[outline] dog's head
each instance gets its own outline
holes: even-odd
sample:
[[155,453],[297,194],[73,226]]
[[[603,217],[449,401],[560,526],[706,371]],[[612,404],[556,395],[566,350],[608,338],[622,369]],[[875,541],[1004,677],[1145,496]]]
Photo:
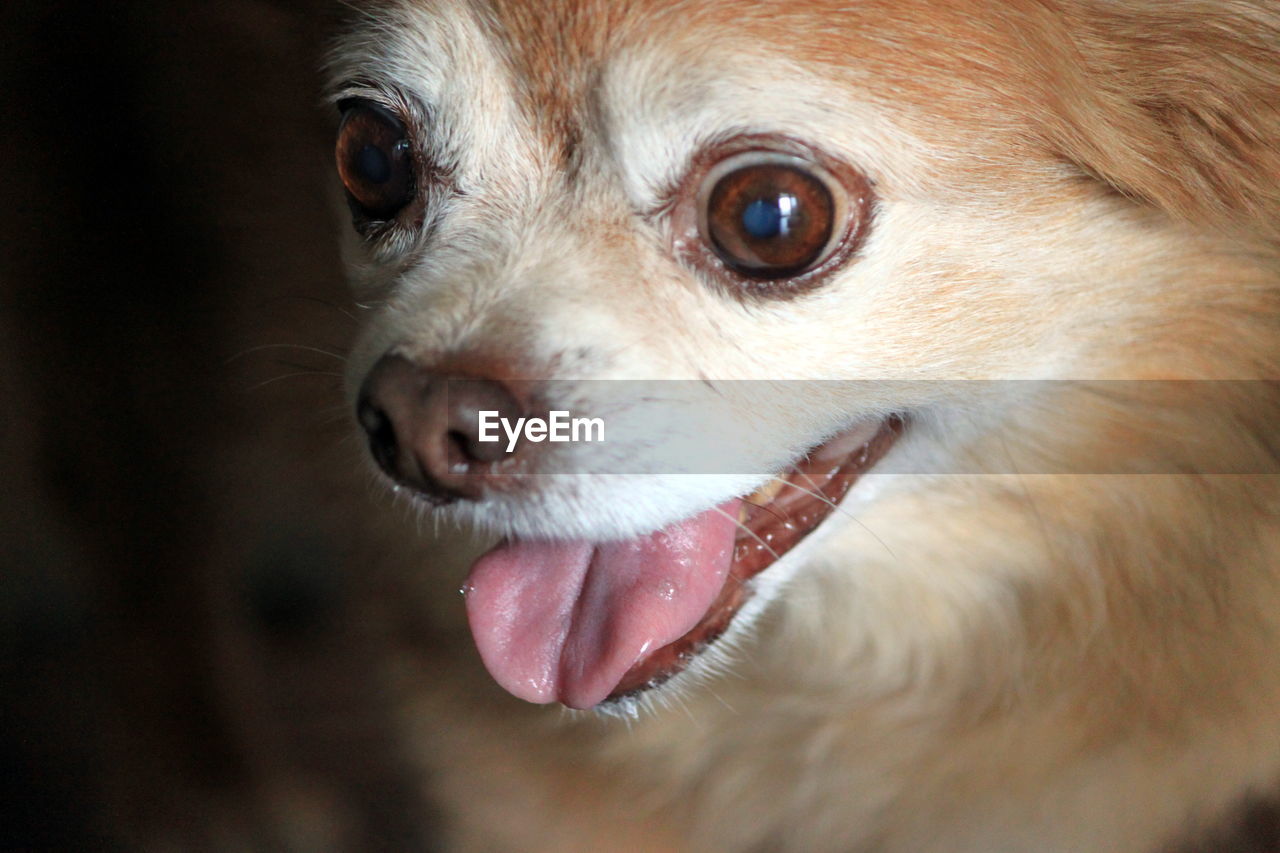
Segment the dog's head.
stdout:
[[[1257,196],[1245,185],[1262,157],[1250,129],[1213,120],[1246,103],[1258,113],[1275,108],[1244,85],[1192,86],[1217,74],[1204,58],[1230,48],[1238,71],[1252,60],[1248,40],[1229,28],[1274,26],[1246,13],[1208,29],[1163,19],[1159,3],[1106,6],[880,0],[762,4],[740,0],[571,0],[548,4],[508,0],[371,3],[334,53],[332,96],[342,115],[336,158],[355,223],[348,254],[367,323],[348,367],[351,397],[380,468],[434,511],[487,527],[508,538],[475,566],[467,585],[471,623],[489,670],[518,697],[587,707],[632,695],[677,673],[725,629],[741,630],[798,561],[773,562],[820,524],[865,470],[898,471],[913,457],[938,460],[996,430],[1033,384],[965,385],[961,380],[1212,374],[1182,337],[1164,335],[1206,299],[1186,282],[1225,264],[1209,232],[1249,218]],[[605,441],[510,440],[497,424],[557,412],[600,419]],[[1153,66],[1177,62],[1180,70],[1160,94]],[[1209,90],[1220,103],[1193,102],[1186,93]]]

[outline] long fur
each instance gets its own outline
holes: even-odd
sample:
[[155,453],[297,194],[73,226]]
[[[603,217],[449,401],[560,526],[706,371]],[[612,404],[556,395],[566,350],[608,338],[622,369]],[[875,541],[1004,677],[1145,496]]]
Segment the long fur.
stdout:
[[[622,722],[525,707],[490,686],[464,641],[423,683],[410,678],[410,711],[453,849],[596,850],[1154,851],[1191,838],[1280,783],[1280,437],[1280,6],[1270,0],[1004,0],[998,3],[879,0],[800,3],[409,0],[368,5],[333,55],[334,96],[395,93],[420,116],[420,145],[450,173],[458,192],[429,211],[424,227],[389,249],[350,244],[356,288],[379,303],[351,360],[352,385],[389,348],[422,359],[493,350],[572,378],[881,378],[883,399],[839,397],[822,404],[842,416],[901,408],[914,413],[910,434],[816,534],[766,574],[756,604],[712,654]],[[705,286],[664,253],[663,192],[707,139],[741,129],[780,131],[833,149],[870,175],[879,197],[873,231],[859,258],[812,297],[749,306]],[[637,476],[593,479],[471,507],[467,520],[506,532],[609,537],[654,529],[751,486],[739,477],[706,478],[694,485]],[[831,426],[794,400],[760,416],[772,446],[793,453]],[[963,385],[973,380],[1090,380]]]

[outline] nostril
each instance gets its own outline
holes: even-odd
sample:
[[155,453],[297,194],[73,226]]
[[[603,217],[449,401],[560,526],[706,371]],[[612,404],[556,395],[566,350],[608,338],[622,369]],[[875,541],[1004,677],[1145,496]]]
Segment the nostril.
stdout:
[[462,499],[477,499],[505,477],[523,474],[528,466],[528,447],[516,437],[494,438],[491,421],[495,415],[502,424],[523,422],[526,406],[509,383],[494,379],[450,378],[429,372],[409,359],[388,353],[371,368],[358,395],[355,414],[368,443],[373,459],[391,479],[438,503]]
[[524,408],[508,385],[499,381],[466,379],[450,381],[448,389],[448,421],[450,452],[457,452],[463,464],[499,462],[519,453],[522,442],[517,441],[513,447],[507,440],[495,440],[491,433],[486,440],[481,440],[481,416],[496,417],[499,421],[517,422],[523,419]]
[[508,457],[504,442],[496,441],[481,442],[477,433],[454,429],[448,433],[448,448],[450,464],[458,471],[467,471],[474,463],[484,464],[498,462]]
[[450,430],[446,435],[448,463],[452,471],[462,473],[468,470],[472,462],[485,461],[478,457],[474,451],[473,444],[467,435],[458,430]]
[[397,452],[397,440],[394,426],[391,419],[385,411],[375,405],[366,397],[361,400],[358,406],[357,417],[367,436],[371,454],[382,469],[390,474],[394,471]]

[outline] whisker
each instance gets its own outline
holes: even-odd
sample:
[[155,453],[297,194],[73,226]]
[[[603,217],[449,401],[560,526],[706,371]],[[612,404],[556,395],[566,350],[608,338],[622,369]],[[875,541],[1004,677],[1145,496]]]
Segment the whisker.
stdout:
[[275,302],[287,300],[294,300],[310,302],[330,308],[354,322],[358,323],[359,319],[355,315],[333,302],[309,294],[282,294],[262,301],[260,305],[269,305]]
[[[812,491],[784,478],[774,477],[784,484],[816,499],[830,506],[833,510],[845,516],[859,525],[886,550],[894,560],[898,559],[892,549],[867,525],[851,512],[818,491]],[[809,476],[803,472],[798,472],[817,490],[817,485]]]
[[800,471],[795,472],[803,477],[809,484],[813,490],[806,489],[791,481],[783,479],[784,484],[789,485],[806,494],[817,499],[835,509],[839,509],[838,504],[822,493],[820,488],[806,472]]
[[[772,515],[780,522],[785,522],[789,519],[771,507],[771,502],[763,503],[752,501],[747,498],[741,498],[742,502],[758,509],[764,510]],[[778,479],[776,476],[774,479]]]
[[322,371],[314,366],[309,364],[279,359],[277,359],[273,362],[278,366],[296,369],[296,370],[312,372],[335,376],[342,378],[343,374],[338,372],[326,371]]
[[736,715],[738,714],[737,710],[709,685],[705,685],[703,689],[707,690],[713,698],[717,701],[732,714]]
[[775,560],[781,559],[781,556],[769,546],[766,542],[747,526],[718,506],[712,508],[725,517],[730,519],[737,527],[744,531],[754,539],[772,555]]
[[247,355],[264,350],[275,349],[298,349],[318,353],[345,362],[345,356],[339,353],[324,348],[299,344],[281,344],[265,344],[248,348],[237,353],[226,360],[225,364],[229,364]]
[[325,407],[315,412],[321,419],[321,423],[330,424],[347,420],[349,416],[348,406],[344,403],[339,405]]
[[245,393],[253,392],[273,383],[287,379],[305,376],[327,377],[341,379],[343,378],[341,374],[331,372],[307,370],[278,376],[253,385],[245,389]]

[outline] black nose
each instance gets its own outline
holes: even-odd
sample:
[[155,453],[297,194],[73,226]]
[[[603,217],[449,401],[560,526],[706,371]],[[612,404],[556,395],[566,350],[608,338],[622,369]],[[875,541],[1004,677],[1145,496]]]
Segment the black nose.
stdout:
[[[509,452],[506,434],[494,425],[502,418],[513,424],[526,412],[509,385],[493,379],[452,379],[435,375],[402,356],[386,355],[373,367],[363,384],[357,404],[357,417],[367,436],[372,456],[391,478],[441,503],[459,498],[475,499],[501,476],[513,473],[527,454],[527,442],[518,441]],[[481,412],[490,412],[488,436],[497,440],[481,440]]]

